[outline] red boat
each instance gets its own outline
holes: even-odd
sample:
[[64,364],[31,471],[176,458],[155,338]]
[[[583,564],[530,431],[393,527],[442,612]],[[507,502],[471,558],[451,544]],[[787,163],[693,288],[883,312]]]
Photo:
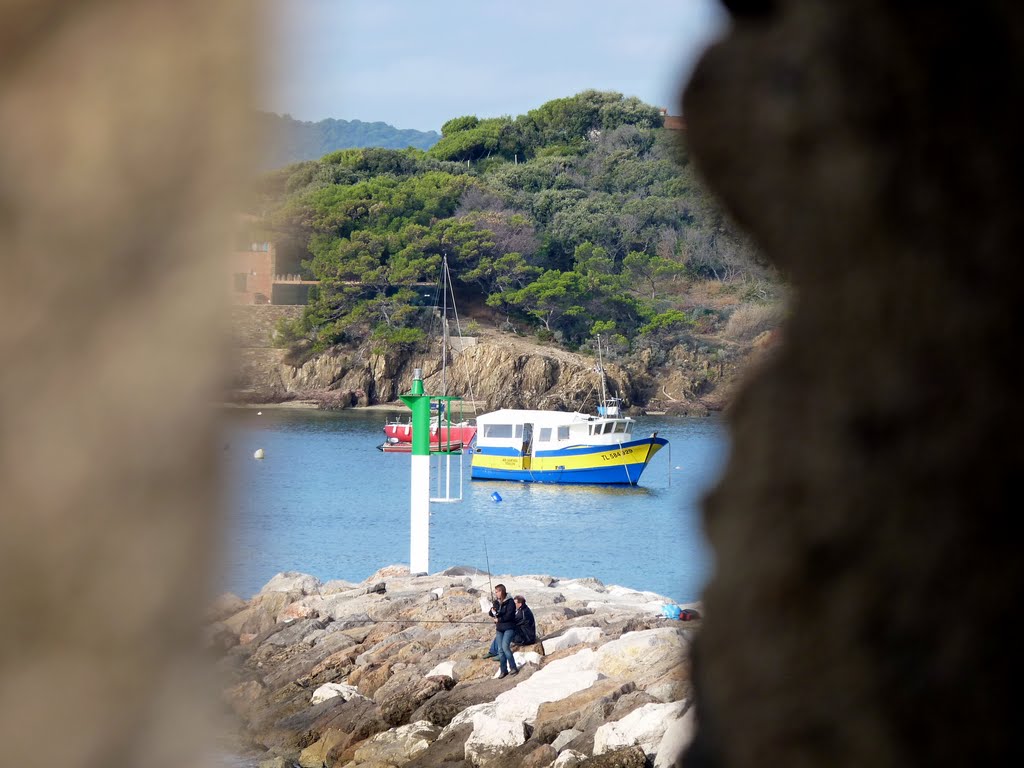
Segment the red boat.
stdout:
[[[382,452],[411,453],[412,447],[411,442],[395,441],[389,440],[376,447]],[[430,451],[461,451],[463,447],[463,443],[459,441],[452,441],[450,444],[446,443],[438,444],[432,441],[430,447]]]
[[[478,428],[466,421],[450,424],[442,423],[439,427],[435,419],[431,426],[431,434],[430,441],[432,445],[439,442],[444,444],[450,441],[468,445],[474,438]],[[412,442],[413,427],[409,421],[403,422],[388,422],[384,427],[385,436],[389,439],[394,439],[400,442]]]

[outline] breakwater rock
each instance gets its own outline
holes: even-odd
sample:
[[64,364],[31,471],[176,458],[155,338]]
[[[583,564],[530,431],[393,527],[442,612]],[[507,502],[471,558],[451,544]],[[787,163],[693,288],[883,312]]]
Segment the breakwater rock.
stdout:
[[[237,723],[236,744],[264,768],[481,766],[494,767],[669,766],[689,740],[694,721],[689,672],[689,647],[701,621],[666,619],[661,608],[672,601],[657,594],[604,585],[595,579],[559,579],[548,576],[493,576],[465,566],[414,578],[405,566],[389,566],[358,584],[340,581],[322,583],[307,574],[281,573],[248,601],[224,594],[209,609],[206,640],[225,677],[223,697]],[[514,649],[520,672],[498,680],[496,660],[485,658],[495,630],[487,614],[490,586],[502,582],[511,594],[524,594],[536,617],[539,643]]]

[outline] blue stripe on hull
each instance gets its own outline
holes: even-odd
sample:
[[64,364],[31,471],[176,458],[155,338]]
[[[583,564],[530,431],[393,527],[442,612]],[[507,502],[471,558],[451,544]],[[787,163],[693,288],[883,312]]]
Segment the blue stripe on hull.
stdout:
[[471,479],[567,484],[637,484],[646,465],[642,462],[628,465],[620,465],[582,469],[537,471],[523,470],[505,470],[474,466],[471,470]]

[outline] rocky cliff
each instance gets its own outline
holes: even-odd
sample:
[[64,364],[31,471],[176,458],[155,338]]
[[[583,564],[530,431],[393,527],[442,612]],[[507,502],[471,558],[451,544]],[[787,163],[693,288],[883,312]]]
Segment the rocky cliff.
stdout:
[[[289,363],[287,354],[272,347],[270,331],[264,320],[262,333],[236,331],[234,335],[241,352],[230,400],[256,402],[310,400],[328,408],[356,407],[393,402],[411,387],[413,368],[422,368],[427,392],[441,393],[445,376],[448,392],[461,395],[482,411],[505,407],[573,410],[595,406],[602,393],[596,358],[536,342],[514,334],[487,331],[476,337],[454,340],[447,350],[447,364],[442,366],[442,346],[436,342],[427,351],[382,353],[367,345],[355,348],[336,347],[298,364]],[[698,415],[726,407],[741,374],[762,349],[772,346],[770,333],[748,345],[723,344],[721,340],[694,337],[690,343],[605,362],[607,394],[622,397],[626,408]],[[252,307],[252,311],[271,312],[277,308]]]

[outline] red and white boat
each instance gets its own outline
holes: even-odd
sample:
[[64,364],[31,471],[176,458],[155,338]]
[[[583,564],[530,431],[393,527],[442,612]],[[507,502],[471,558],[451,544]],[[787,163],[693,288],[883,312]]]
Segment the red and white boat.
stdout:
[[[474,438],[478,428],[468,421],[462,421],[450,424],[443,422],[439,425],[436,416],[432,422],[430,442],[432,446],[437,443],[458,442],[467,446]],[[389,439],[394,439],[400,442],[412,442],[413,427],[409,420],[389,422],[384,427],[385,436]]]
[[[411,453],[412,449],[411,442],[400,441],[389,439],[377,447],[381,451],[387,453]],[[431,442],[430,447],[431,451],[458,452],[463,449],[464,444],[458,441],[453,441],[450,443],[439,443]]]

